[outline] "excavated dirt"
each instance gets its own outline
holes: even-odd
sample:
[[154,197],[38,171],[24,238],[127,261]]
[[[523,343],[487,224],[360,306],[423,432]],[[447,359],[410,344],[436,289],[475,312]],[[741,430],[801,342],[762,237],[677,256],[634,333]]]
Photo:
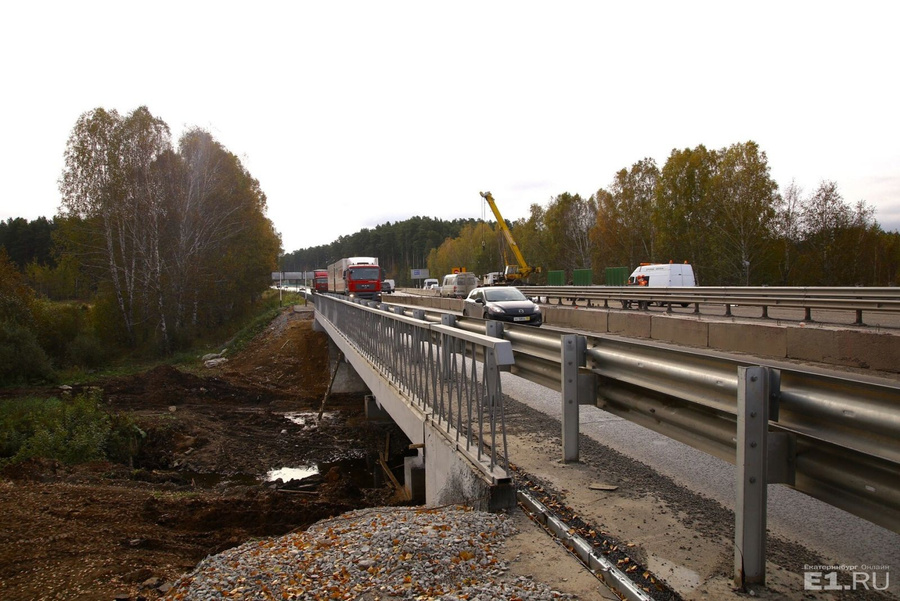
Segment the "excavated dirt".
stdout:
[[[376,465],[377,457],[388,447],[388,463],[396,470],[409,443],[395,425],[366,422],[361,395],[331,395],[320,422],[317,417],[330,374],[327,336],[312,330],[312,311],[287,310],[242,351],[217,368],[198,368],[198,375],[163,366],[137,375],[90,383],[99,388],[109,411],[129,413],[147,436],[132,465],[100,463],[71,467],[48,461],[35,461],[8,467],[0,477],[0,599],[18,600],[39,599],[159,599],[178,576],[194,567],[203,558],[256,537],[280,535],[351,509],[403,502]],[[271,470],[312,468],[319,473],[302,480],[272,481]],[[5,397],[22,391],[2,391]]]

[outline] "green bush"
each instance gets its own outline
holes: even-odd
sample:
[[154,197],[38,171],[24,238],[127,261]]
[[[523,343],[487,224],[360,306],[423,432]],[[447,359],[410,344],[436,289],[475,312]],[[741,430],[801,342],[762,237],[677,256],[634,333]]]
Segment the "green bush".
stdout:
[[67,464],[81,463],[105,458],[105,447],[110,429],[110,418],[99,406],[97,395],[79,395],[70,402],[64,402],[42,413],[37,421],[38,426],[33,435],[24,442],[14,457],[14,462],[36,457],[57,460]]
[[67,349],[68,364],[70,365],[92,369],[96,369],[102,367],[107,361],[109,356],[106,348],[99,338],[90,333],[82,333],[69,342]]
[[60,302],[54,302],[39,298],[33,305],[33,311],[36,335],[41,346],[53,360],[57,366],[63,365],[67,358],[67,351],[69,343],[90,327],[89,312],[86,305],[80,303]]
[[101,408],[99,391],[76,396],[72,400],[46,399],[14,399],[0,402],[0,462],[13,463],[36,457],[57,460],[68,465],[106,459],[128,463],[138,451],[144,434],[130,417],[121,415],[110,416]]
[[38,423],[45,412],[52,411],[54,407],[61,402],[57,399],[20,398],[0,401],[0,458],[7,459],[15,456],[25,441],[32,437],[39,427]]
[[44,380],[49,381],[55,377],[49,357],[40,345],[33,331],[24,326],[8,322],[0,322],[0,385],[17,384]]
[[142,443],[146,437],[146,433],[137,425],[131,416],[124,414],[112,414],[110,418],[110,431],[106,441],[105,449],[106,457],[111,461],[126,464],[133,468],[133,459],[138,453]]
[[128,348],[130,345],[119,308],[114,295],[110,293],[98,293],[93,300],[91,314],[93,329],[104,345],[114,348]]

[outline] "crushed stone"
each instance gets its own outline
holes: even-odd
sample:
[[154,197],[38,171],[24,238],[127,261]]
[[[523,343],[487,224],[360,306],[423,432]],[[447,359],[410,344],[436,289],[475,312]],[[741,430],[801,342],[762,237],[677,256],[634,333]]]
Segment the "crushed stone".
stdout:
[[386,507],[358,510],[318,522],[306,530],[279,537],[254,540],[205,559],[194,570],[177,581],[165,598],[169,600],[255,599],[302,600],[336,599],[347,600],[403,599],[478,600],[500,599],[537,601],[575,598],[528,578],[509,574],[507,564],[494,553],[514,531],[513,523],[504,515],[476,511],[460,506],[439,508]]

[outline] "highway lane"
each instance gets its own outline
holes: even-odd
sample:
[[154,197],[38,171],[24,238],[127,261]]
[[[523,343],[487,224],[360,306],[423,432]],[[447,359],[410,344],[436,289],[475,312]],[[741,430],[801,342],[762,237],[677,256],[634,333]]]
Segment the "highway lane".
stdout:
[[[856,326],[856,312],[844,310],[818,309],[812,311],[810,320],[806,320],[804,310],[799,308],[779,307],[768,307],[768,318],[762,317],[762,307],[731,305],[731,319],[744,319],[783,325],[822,326],[846,326],[870,328],[900,329],[900,315],[886,312],[866,311],[863,316],[863,326]],[[693,306],[685,307],[678,305],[672,307],[671,312],[683,316],[696,315],[700,318],[726,318],[726,306],[718,304],[701,304],[698,316]],[[613,311],[640,311],[652,313],[667,313],[668,307],[654,305],[642,310],[635,307],[627,309],[622,308],[618,302],[611,301],[608,308]],[[542,303],[548,306],[557,307],[571,307],[572,303],[567,301],[561,305],[554,303]],[[587,301],[577,301],[577,307],[588,307]],[[592,307],[602,308],[602,302],[592,301]]]
[[[812,320],[805,320],[805,311],[800,308],[781,307],[773,306],[768,308],[768,318],[762,317],[762,307],[731,305],[732,318],[767,321],[784,325],[823,326],[848,326],[870,328],[900,329],[900,314],[889,312],[863,311],[863,326],[855,326],[856,315],[855,311],[823,309],[814,309],[811,313]],[[726,318],[726,306],[719,304],[711,304],[701,303],[699,318]],[[437,292],[418,289],[403,288],[394,292],[399,296],[405,295],[420,296],[437,296]],[[674,305],[671,310],[678,315],[695,315],[695,309],[693,305],[686,307]],[[627,309],[621,307],[621,303],[617,301],[609,301],[609,309],[615,311],[641,311],[635,307]],[[542,299],[544,305],[556,307],[572,306],[572,302],[568,299],[560,305],[555,301],[547,303],[546,299]],[[667,312],[667,307],[653,305],[642,311],[655,313]],[[587,301],[579,300],[576,304],[580,307],[588,307]],[[592,301],[592,307],[602,307],[602,301]]]

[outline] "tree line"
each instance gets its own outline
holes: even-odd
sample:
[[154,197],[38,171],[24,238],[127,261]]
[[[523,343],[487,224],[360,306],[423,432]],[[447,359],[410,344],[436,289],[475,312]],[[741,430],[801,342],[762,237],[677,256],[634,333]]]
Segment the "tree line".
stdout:
[[[41,348],[51,359],[89,362],[104,348],[145,348],[164,353],[179,349],[251,308],[271,282],[271,271],[310,271],[347,256],[378,256],[386,276],[401,286],[416,285],[410,270],[425,267],[437,278],[458,268],[481,274],[500,270],[511,258],[496,223],[471,219],[447,221],[419,216],[342,236],[330,244],[297,250],[280,257],[281,239],[266,215],[266,196],[238,159],[208,133],[196,127],[185,132],[174,147],[168,126],[143,106],[127,115],[99,108],[80,116],[68,139],[60,185],[62,201],[58,215],[29,222],[20,218],[0,222],[0,358],[21,358],[21,348]],[[702,285],[879,286],[900,284],[900,232],[883,232],[866,202],[846,203],[834,182],[824,181],[808,194],[793,182],[781,191],[771,177],[765,153],[752,141],[717,150],[701,147],[673,150],[661,169],[649,158],[617,171],[609,185],[586,198],[567,192],[530,207],[529,216],[507,223],[528,263],[544,269],[532,282],[544,283],[547,270],[593,269],[595,283],[603,284],[605,267],[634,267],[643,262],[690,261]],[[48,307],[43,299],[83,301],[63,309]],[[35,361],[35,373],[43,373],[42,361]]]
[[[433,250],[443,244],[445,240],[456,238],[465,227],[474,227],[475,219],[443,220],[419,216],[394,223],[388,222],[371,229],[365,228],[352,234],[340,237],[332,243],[293,251],[283,256],[279,262],[281,271],[311,271],[318,268],[325,268],[341,258],[355,256],[377,256],[386,278],[394,279],[397,286],[413,286],[421,283],[412,280],[411,273],[413,269],[424,269],[429,267],[429,256]],[[440,277],[436,272],[432,272],[432,277]]]
[[[900,284],[900,233],[883,231],[875,218],[874,208],[861,201],[851,204],[844,200],[835,182],[825,180],[807,194],[793,181],[781,191],[771,176],[767,156],[752,140],[716,150],[699,147],[673,150],[662,168],[648,157],[616,172],[610,184],[586,198],[566,192],[551,198],[546,205],[532,204],[527,217],[507,223],[528,264],[544,268],[542,274],[532,275],[532,283],[545,284],[547,270],[563,270],[571,280],[574,269],[592,269],[596,284],[603,284],[606,267],[626,267],[630,271],[643,262],[690,262],[702,286],[884,286]],[[410,269],[426,266],[431,276],[439,278],[457,268],[481,274],[502,270],[505,264],[515,262],[496,223],[472,219],[447,222],[418,217],[343,236],[331,244],[294,251],[281,259],[281,270],[308,271],[347,256],[378,256],[387,276],[401,285],[412,285]]]
[[[51,221],[42,218],[30,223],[15,218],[0,224],[1,262],[0,307],[0,329],[15,326],[0,333],[0,348],[15,348],[27,329],[45,350],[54,345],[40,339],[54,329],[44,322],[62,319],[39,309],[43,298],[82,301],[70,316],[69,341],[54,343],[62,347],[80,337],[114,348],[137,349],[166,353],[189,346],[196,339],[247,312],[269,287],[281,247],[281,238],[266,215],[266,195],[238,158],[201,128],[188,129],[173,146],[169,126],[143,106],[126,115],[99,107],[80,116],[67,141],[60,180],[61,202],[59,214]],[[72,357],[78,353],[65,349],[51,350],[49,356]]]
[[[596,284],[603,284],[606,267],[626,267],[630,270],[645,262],[691,262],[702,286],[884,286],[900,284],[900,232],[884,232],[874,218],[874,208],[861,201],[851,205],[843,199],[835,182],[823,181],[808,194],[793,182],[781,192],[771,176],[766,156],[753,141],[711,151],[701,145],[693,149],[673,150],[661,169],[653,159],[644,159],[616,173],[611,184],[587,198],[563,192],[544,205],[531,205],[529,216],[508,224],[529,265],[543,266],[545,274],[532,277],[533,283],[544,283],[547,269],[564,270],[570,280],[574,269],[593,269]],[[478,273],[498,270],[503,263],[495,250],[503,245],[495,224],[474,224],[430,252],[428,266],[435,273],[448,273],[452,267],[465,266]]]

